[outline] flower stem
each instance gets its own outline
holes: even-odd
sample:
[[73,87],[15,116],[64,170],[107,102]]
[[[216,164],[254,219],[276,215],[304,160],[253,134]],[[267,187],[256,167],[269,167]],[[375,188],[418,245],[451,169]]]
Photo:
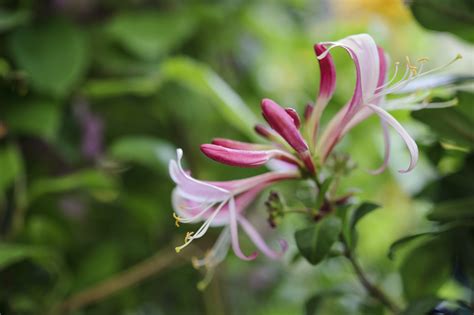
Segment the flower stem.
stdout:
[[344,253],[345,257],[349,260],[360,282],[367,292],[370,295],[384,305],[394,314],[399,314],[401,311],[400,307],[393,302],[382,289],[370,281],[357,260],[354,254],[350,249],[345,240],[343,240],[344,248],[345,248]]

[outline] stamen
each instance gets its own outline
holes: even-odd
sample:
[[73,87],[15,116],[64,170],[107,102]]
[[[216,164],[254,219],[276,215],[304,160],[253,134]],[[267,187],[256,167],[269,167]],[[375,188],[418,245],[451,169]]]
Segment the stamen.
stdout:
[[179,224],[182,219],[182,218],[178,216],[174,211],[173,213],[173,218],[175,219],[175,223],[176,227],[180,227],[180,225]]
[[408,56],[406,56],[406,62],[408,67],[414,76],[417,75],[417,67],[411,63],[411,62]]
[[416,62],[421,63],[425,63],[429,61],[429,58],[427,57],[422,57],[416,60],[418,61]]

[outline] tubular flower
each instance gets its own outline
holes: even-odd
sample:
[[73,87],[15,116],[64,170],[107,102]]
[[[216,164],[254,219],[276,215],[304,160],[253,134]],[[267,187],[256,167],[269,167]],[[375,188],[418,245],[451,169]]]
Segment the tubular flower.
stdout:
[[[176,248],[177,253],[194,240],[202,237],[211,226],[225,226],[224,233],[228,233],[231,245],[236,255],[243,260],[253,260],[257,255],[256,251],[248,256],[241,251],[238,236],[238,226],[240,225],[259,250],[272,259],[278,258],[286,249],[286,243],[281,241],[281,251],[274,251],[265,243],[260,235],[244,216],[245,209],[265,187],[275,182],[301,177],[297,170],[287,171],[276,171],[240,180],[216,182],[197,180],[190,176],[181,166],[182,150],[177,150],[178,160],[171,160],[169,167],[170,176],[177,185],[172,194],[172,201],[175,212],[174,216],[177,227],[181,223],[192,223],[203,222],[198,231],[186,233],[184,244]],[[211,263],[215,263],[216,250],[206,258]]]
[[[321,84],[320,95],[310,117],[309,124],[310,134],[314,134],[313,130],[317,129],[321,114],[327,104],[326,97],[327,92],[322,92],[323,88],[330,92],[334,90],[326,86],[332,86],[335,76],[332,66],[330,50],[336,47],[340,47],[346,50],[354,62],[356,73],[356,82],[353,96],[345,106],[332,118],[319,139],[313,139],[317,144],[315,149],[318,153],[322,164],[331,153],[334,147],[349,130],[374,113],[380,118],[385,142],[385,158],[382,167],[373,172],[378,173],[384,170],[388,163],[390,142],[389,141],[388,126],[392,127],[401,137],[405,143],[410,153],[410,162],[406,170],[399,170],[403,173],[410,171],[415,167],[418,159],[418,149],[414,140],[403,127],[387,110],[406,109],[417,109],[431,107],[453,106],[453,102],[433,104],[426,104],[427,92],[420,95],[411,95],[388,101],[384,98],[390,94],[396,93],[418,78],[442,69],[461,58],[459,55],[447,64],[423,73],[423,67],[427,60],[426,58],[419,59],[416,64],[412,64],[407,56],[405,70],[402,77],[397,81],[400,63],[395,63],[395,72],[392,78],[387,81],[388,65],[388,59],[382,48],[377,46],[373,38],[366,34],[361,34],[348,37],[336,42],[327,42],[316,45],[321,45],[327,49],[316,49],[317,57],[320,63],[321,79],[329,81],[331,84]],[[325,59],[329,60],[325,63],[321,63]],[[421,102],[424,106],[419,106]]]
[[[243,230],[261,252],[271,258],[279,258],[286,249],[286,243],[281,242],[281,251],[275,251],[269,247],[258,232],[244,216],[245,210],[263,189],[276,182],[293,179],[311,178],[320,183],[318,169],[323,166],[336,145],[349,130],[372,114],[376,114],[380,118],[385,142],[385,157],[383,165],[373,172],[378,173],[384,170],[388,162],[390,148],[389,127],[393,127],[407,145],[411,157],[409,165],[403,172],[408,172],[415,167],[418,157],[418,149],[416,143],[400,123],[387,112],[388,110],[409,108],[413,110],[422,108],[449,106],[453,103],[426,104],[425,100],[429,93],[413,94],[393,100],[385,100],[386,95],[402,91],[410,83],[416,79],[438,70],[446,66],[424,72],[422,68],[427,59],[420,59],[415,66],[407,59],[405,73],[397,82],[400,63],[395,63],[395,73],[391,79],[387,80],[389,61],[382,48],[378,46],[367,33],[348,37],[336,42],[325,42],[316,44],[314,48],[320,69],[321,77],[318,97],[314,105],[310,104],[306,107],[303,122],[294,109],[282,107],[270,99],[263,99],[261,103],[262,114],[269,126],[259,125],[255,126],[255,131],[269,142],[265,144],[257,144],[217,138],[210,143],[201,145],[201,150],[207,157],[224,164],[241,167],[257,167],[265,165],[272,171],[256,176],[238,180],[218,182],[196,180],[181,167],[182,150],[177,150],[178,160],[171,160],[169,166],[170,176],[176,184],[172,197],[177,227],[182,223],[203,223],[196,231],[187,233],[183,245],[175,248],[178,252],[194,240],[202,237],[211,226],[220,226],[224,228],[215,245],[204,258],[193,260],[194,266],[210,268],[220,262],[225,256],[230,246],[238,257],[245,260],[255,259],[257,252],[245,256],[240,247],[238,235],[239,227]],[[320,119],[334,92],[336,84],[336,73],[330,50],[336,47],[341,47],[347,51],[354,63],[356,71],[356,81],[353,95],[347,103],[330,121],[321,133]]]

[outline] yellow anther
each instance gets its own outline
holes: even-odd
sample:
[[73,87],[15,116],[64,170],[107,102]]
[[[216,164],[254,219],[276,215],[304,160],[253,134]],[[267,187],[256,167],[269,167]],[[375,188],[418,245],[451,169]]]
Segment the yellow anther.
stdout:
[[455,60],[458,60],[463,58],[463,56],[462,55],[458,53],[455,58]]
[[192,265],[195,269],[199,269],[200,265],[199,267],[199,259],[197,257],[193,256],[191,259]]
[[176,254],[177,253],[179,253],[181,251],[181,247],[175,247]]
[[428,62],[429,60],[429,58],[427,57],[422,57],[418,59],[417,58],[417,62],[422,63]]
[[406,61],[408,69],[409,68],[413,75],[416,75],[417,73],[417,67],[411,63],[411,62],[408,56],[406,56]]
[[181,219],[177,214],[173,212],[173,217],[175,220],[175,225],[178,227],[180,227],[179,222],[180,224]]
[[194,232],[186,232],[185,241],[184,239],[185,243],[188,243],[189,242],[191,237],[193,236]]

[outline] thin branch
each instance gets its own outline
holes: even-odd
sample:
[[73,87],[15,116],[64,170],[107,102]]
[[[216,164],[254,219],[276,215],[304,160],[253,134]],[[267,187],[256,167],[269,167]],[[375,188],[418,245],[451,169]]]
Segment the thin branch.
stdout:
[[[161,272],[170,267],[176,267],[186,263],[186,260],[176,254],[173,248],[168,248],[160,251],[151,257],[116,275],[80,292],[73,295],[55,307],[51,313],[54,314],[62,314],[79,309],[104,299],[122,290],[137,284],[142,281]],[[191,255],[196,254],[196,249],[191,248],[186,252]]]
[[349,248],[345,241],[343,242],[345,249],[344,253],[350,262],[360,282],[369,294],[374,298],[379,301],[388,308],[391,312],[395,314],[400,314],[401,310],[387,295],[383,290],[374,284],[370,281],[360,265],[352,252]]

